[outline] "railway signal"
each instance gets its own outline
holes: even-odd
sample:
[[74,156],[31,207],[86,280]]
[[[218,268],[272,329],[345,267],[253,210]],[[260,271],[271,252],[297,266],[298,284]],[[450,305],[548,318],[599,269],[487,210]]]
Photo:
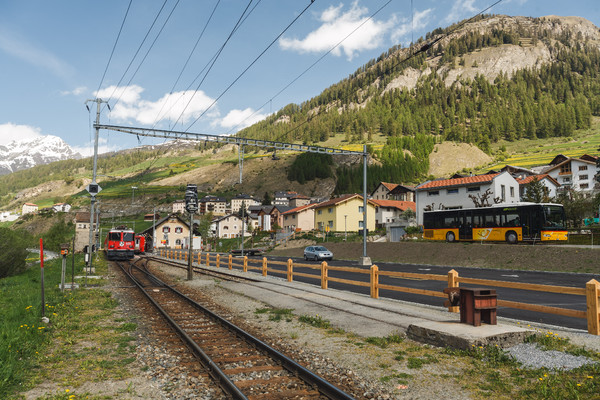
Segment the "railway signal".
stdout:
[[188,256],[188,269],[187,280],[192,280],[193,278],[192,254],[193,240],[193,215],[198,209],[198,202],[197,185],[193,184],[188,184],[186,190],[185,197],[186,209],[190,216],[189,233]]

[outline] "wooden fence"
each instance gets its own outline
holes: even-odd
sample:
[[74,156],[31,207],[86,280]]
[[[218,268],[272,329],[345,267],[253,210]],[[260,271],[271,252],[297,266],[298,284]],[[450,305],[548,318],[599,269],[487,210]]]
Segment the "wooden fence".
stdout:
[[[459,287],[460,283],[554,293],[585,296],[588,311],[584,311],[497,299],[498,306],[539,312],[570,317],[586,319],[589,334],[600,335],[600,283],[594,279],[587,282],[584,288],[558,286],[491,280],[462,277],[454,270],[450,270],[447,275],[425,274],[388,271],[380,271],[377,265],[373,265],[368,269],[364,268],[331,266],[324,262],[319,265],[302,263],[295,263],[290,259],[283,261],[268,260],[265,256],[262,260],[250,259],[246,256],[239,258],[217,253],[193,253],[193,262],[208,266],[213,265],[217,268],[226,267],[231,270],[235,267],[245,272],[252,270],[260,271],[263,276],[269,274],[284,275],[289,283],[293,281],[294,275],[320,281],[322,289],[328,289],[328,282],[335,282],[370,288],[370,297],[379,298],[379,289],[416,294],[434,297],[447,298],[446,294],[439,291],[419,289],[379,283],[379,277],[383,276],[408,279],[439,281],[446,281],[448,287]],[[330,271],[348,272],[369,275],[369,282],[364,282],[328,276]],[[166,258],[187,261],[187,252],[161,249],[160,255]],[[295,266],[319,271],[315,273],[307,273],[294,271]],[[458,306],[448,307],[450,312],[458,312]]]

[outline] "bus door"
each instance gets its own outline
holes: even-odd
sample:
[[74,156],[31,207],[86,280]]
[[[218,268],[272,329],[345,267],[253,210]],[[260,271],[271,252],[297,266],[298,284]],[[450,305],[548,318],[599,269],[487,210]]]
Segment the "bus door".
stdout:
[[473,240],[473,218],[472,211],[466,211],[460,213],[459,220],[459,240]]

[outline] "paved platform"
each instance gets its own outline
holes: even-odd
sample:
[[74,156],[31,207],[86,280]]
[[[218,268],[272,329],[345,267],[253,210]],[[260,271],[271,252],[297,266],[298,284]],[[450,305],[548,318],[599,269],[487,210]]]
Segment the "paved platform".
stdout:
[[[254,271],[246,272],[221,268],[218,272],[227,272],[234,276],[249,277],[257,281],[253,283],[222,281],[218,285],[237,294],[257,300],[273,308],[290,308],[297,315],[318,315],[331,322],[333,326],[363,337],[383,337],[395,334],[405,334],[411,339],[432,345],[462,349],[489,344],[506,348],[522,342],[525,337],[537,331],[541,332],[552,331],[570,339],[572,343],[600,351],[600,341],[597,336],[591,335],[584,331],[498,317],[498,325],[488,325],[484,323],[478,327],[460,323],[460,314],[448,312],[447,308],[442,306],[445,298],[439,298],[440,306],[438,307],[385,298],[374,299],[367,295],[332,289],[323,290],[318,286],[295,281],[291,282],[277,276],[264,276]],[[206,268],[214,271],[214,266]]]

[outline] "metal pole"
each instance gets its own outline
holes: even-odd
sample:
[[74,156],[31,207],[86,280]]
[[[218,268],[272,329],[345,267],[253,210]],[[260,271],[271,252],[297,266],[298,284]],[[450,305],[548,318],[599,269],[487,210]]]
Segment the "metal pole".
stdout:
[[155,208],[153,208],[153,237],[152,252],[154,252],[154,250],[156,247],[156,217],[155,219],[156,213]]
[[243,158],[244,149],[242,143],[241,145],[240,143],[238,152],[239,168],[239,184],[242,184],[243,166],[243,162],[244,156]]
[[72,249],[72,284],[71,288],[73,291],[74,287],[74,273],[75,255],[75,236],[73,236]]
[[67,257],[66,254],[63,254],[62,257],[61,279],[61,283],[60,287],[62,292],[64,292],[65,286],[66,265],[66,261]]
[[193,240],[193,212],[190,212],[190,233],[189,237],[188,256],[188,267],[187,280],[192,280],[193,278],[192,254]]
[[44,281],[44,267],[43,246],[43,240],[44,239],[40,238],[40,256],[41,278],[41,307],[42,317],[45,317],[45,300]]
[[363,255],[359,263],[364,266],[371,264],[371,260],[367,255],[367,195],[367,162],[368,160],[367,145],[364,145],[363,148]]
[[[244,242],[245,226],[244,222],[245,216],[245,202],[246,201],[242,200],[242,226],[241,245],[241,256],[244,257]],[[240,182],[241,184],[241,179]]]
[[344,241],[347,241],[347,215],[348,214],[344,215],[345,219],[345,237]]

